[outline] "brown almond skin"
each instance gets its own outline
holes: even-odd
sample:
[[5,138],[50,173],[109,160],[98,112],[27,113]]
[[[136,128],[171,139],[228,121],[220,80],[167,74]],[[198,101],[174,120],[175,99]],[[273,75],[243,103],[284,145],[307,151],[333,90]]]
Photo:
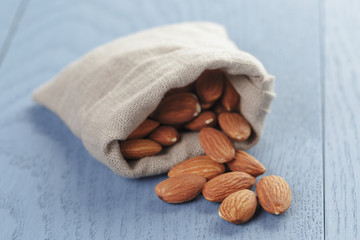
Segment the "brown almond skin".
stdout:
[[169,178],[161,182],[155,187],[155,191],[158,197],[162,200],[168,203],[180,203],[189,201],[197,197],[200,193],[206,180],[203,176],[192,174],[186,174],[184,175],[180,175],[175,177]]
[[214,102],[209,102],[211,103],[201,103],[201,109],[203,110],[205,110],[209,109],[213,106]]
[[256,190],[260,204],[264,209],[266,211],[272,214],[278,215],[284,213],[289,207],[291,203],[291,191],[289,186],[287,182],[281,177],[272,175],[273,176],[266,176],[260,179],[256,186]]
[[187,122],[191,120],[199,114],[201,110],[201,107],[195,95],[187,92],[183,92],[164,97],[160,103],[155,111],[153,113],[151,117],[162,124],[172,125],[181,124]]
[[224,107],[227,111],[236,111],[236,108],[238,101],[239,103],[240,97],[239,95],[229,80],[226,80],[225,83],[224,91],[223,95],[221,99],[221,102]]
[[251,155],[245,152],[246,151],[237,150],[235,154],[235,160],[232,161],[227,163],[228,168],[232,171],[246,172],[247,173],[255,177],[256,177],[263,174],[266,170],[265,166],[254,157]]
[[236,141],[244,141],[250,137],[251,133],[251,127],[247,120],[238,113],[226,112],[222,112],[218,117],[218,121],[221,128],[230,138]]
[[185,129],[186,128],[192,131],[200,131],[202,128],[207,127],[214,127],[217,123],[217,119],[216,114],[210,111],[206,111],[201,113],[199,113],[201,114],[192,120],[192,121],[185,125]]
[[255,213],[257,206],[257,200],[256,195],[253,191],[246,189],[232,193],[224,199],[219,208],[218,215],[225,220],[235,224],[241,224],[246,222],[252,218]]
[[120,151],[124,158],[131,159],[139,159],[145,157],[154,155],[160,152],[162,149],[161,145],[154,141],[147,139],[132,139],[130,140],[126,140],[119,143],[120,147]]
[[235,150],[232,143],[227,136],[223,133],[213,128],[207,127],[205,127],[200,131],[199,136],[199,140],[202,147],[206,154],[212,159],[217,162],[222,163],[228,162],[233,160],[235,156]]
[[224,74],[219,70],[205,70],[199,77],[195,82],[195,87],[197,95],[199,98],[201,103],[213,103],[218,99],[221,97],[223,91],[224,83]]
[[139,125],[127,138],[128,139],[133,139],[142,138],[148,135],[160,125],[161,124],[151,119],[147,119]]
[[185,92],[193,92],[195,89],[195,82],[193,82],[183,87],[170,89],[165,95],[166,96],[174,95],[175,94]]
[[208,180],[213,178],[225,172],[225,168],[224,164],[218,163],[214,161],[207,156],[206,155],[202,155],[197,157],[191,158],[182,162],[181,162],[173,167],[168,173],[168,177],[173,177],[185,174],[195,174],[200,175],[204,177]]
[[202,191],[204,197],[209,201],[215,202],[219,202],[223,201],[226,197],[235,192],[244,189],[250,189],[255,183],[255,178],[247,173],[241,172],[229,172],[220,175],[212,179],[205,184]]
[[163,146],[169,146],[175,144],[179,139],[179,134],[177,130],[174,127],[170,126],[160,126],[154,131],[150,134],[148,138],[157,142]]

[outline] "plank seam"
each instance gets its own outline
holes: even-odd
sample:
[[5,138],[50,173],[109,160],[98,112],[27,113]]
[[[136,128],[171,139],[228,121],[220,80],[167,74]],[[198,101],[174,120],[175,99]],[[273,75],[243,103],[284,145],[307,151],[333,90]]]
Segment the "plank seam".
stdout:
[[326,128],[325,123],[326,110],[325,93],[325,39],[325,26],[324,28],[325,20],[325,0],[319,0],[319,31],[320,37],[319,35],[320,63],[320,84],[321,106],[321,122],[322,154],[322,159],[323,165],[322,163],[323,181],[323,196],[322,194],[323,200],[323,239],[326,240],[326,213],[325,200],[326,202],[325,193],[325,156],[325,133]]
[[16,12],[13,18],[12,22],[8,31],[5,38],[4,43],[0,50],[0,69],[2,65],[2,64],[11,45],[11,43],[17,31],[18,26],[19,26],[27,8],[28,4],[30,0],[22,0],[17,8]]

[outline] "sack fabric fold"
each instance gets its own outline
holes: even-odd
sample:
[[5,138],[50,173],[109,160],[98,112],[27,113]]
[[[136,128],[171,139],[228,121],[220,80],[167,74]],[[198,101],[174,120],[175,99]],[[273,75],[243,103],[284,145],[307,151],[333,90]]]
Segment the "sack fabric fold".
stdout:
[[157,155],[127,162],[120,153],[118,141],[123,140],[154,111],[164,95],[170,89],[185,86],[192,82],[206,69],[221,69],[232,83],[240,95],[240,106],[241,112],[251,125],[253,130],[252,136],[246,141],[235,143],[236,149],[247,149],[255,145],[259,140],[262,134],[266,115],[269,111],[270,105],[274,96],[273,83],[274,77],[268,74],[263,66],[255,57],[238,49],[234,43],[230,41],[224,28],[218,24],[203,22],[193,22],[164,26],[144,31],[118,39],[93,50],[78,60],[70,64],[52,80],[39,87],[33,94],[33,100],[44,106],[59,116],[77,137],[81,139],[85,147],[93,157],[109,167],[115,172],[126,177],[134,178],[159,174],[167,171],[176,164],[188,158],[199,155],[204,153],[198,141],[198,133],[192,132],[182,134],[181,139],[177,144],[167,148]]

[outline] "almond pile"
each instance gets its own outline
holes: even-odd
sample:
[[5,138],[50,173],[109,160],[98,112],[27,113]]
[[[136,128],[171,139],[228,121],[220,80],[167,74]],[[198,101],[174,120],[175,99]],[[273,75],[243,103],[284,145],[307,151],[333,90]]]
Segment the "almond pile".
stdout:
[[[257,176],[262,175],[267,169],[255,157],[241,150],[237,150],[234,155],[234,158],[224,164],[224,159],[231,155],[232,151],[216,150],[219,147],[214,145],[210,152],[216,157],[205,155],[196,157],[183,161],[172,168],[168,173],[169,178],[161,182],[156,186],[155,191],[158,197],[162,200],[169,203],[181,203],[189,201],[197,197],[201,192],[205,199],[214,202],[221,202],[218,213],[225,220],[235,224],[240,224],[245,222],[252,218],[258,206],[258,200],[263,209],[268,212],[277,215],[281,214],[289,208],[291,201],[291,191],[289,186],[285,180],[278,176],[264,176],[256,185],[256,193],[250,190],[255,184]],[[223,136],[214,134],[214,138]],[[221,146],[225,146],[224,149],[228,147],[226,144]],[[226,173],[226,166],[229,171]]]
[[[251,136],[251,126],[247,121],[240,113],[239,107],[240,97],[230,82],[220,70],[205,70],[193,83],[181,88],[173,89],[167,92],[155,111],[128,136],[126,140],[120,142],[120,150],[123,157],[128,160],[137,159],[158,154],[162,151],[164,147],[169,147],[179,141],[181,132],[192,131],[200,131],[200,138],[201,144],[210,158],[220,163],[229,161],[233,159],[235,155],[235,151],[230,140],[237,141],[245,141]],[[210,144],[217,146],[210,148],[204,145]],[[223,157],[219,152],[223,153],[228,152]]]
[[246,141],[251,135],[251,127],[247,120],[240,113],[240,97],[230,82],[220,70],[205,70],[194,83],[184,87],[170,90],[162,100],[155,111],[123,141],[119,143],[122,155],[129,160],[159,154],[164,147],[168,147],[179,141],[180,136],[179,131],[199,131],[199,141],[206,155],[199,156],[183,161],[172,168],[168,173],[169,178],[159,183],[155,188],[155,192],[160,199],[169,203],[181,203],[189,201],[195,198],[201,193],[208,201],[221,202],[218,213],[220,217],[234,224],[241,224],[252,218],[258,206],[258,201],[264,210],[273,214],[278,215],[284,212],[289,208],[291,201],[291,191],[289,186],[283,178],[276,176],[265,176],[256,184],[256,193],[250,190],[255,185],[256,177],[263,174],[266,170],[262,163],[248,153],[234,148],[232,141]]

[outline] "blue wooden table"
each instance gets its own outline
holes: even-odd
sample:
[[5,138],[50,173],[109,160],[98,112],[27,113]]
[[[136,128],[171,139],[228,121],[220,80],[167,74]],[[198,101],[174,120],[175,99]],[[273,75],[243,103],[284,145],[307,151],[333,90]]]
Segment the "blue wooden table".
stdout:
[[[0,239],[239,239],[360,239],[360,19],[360,2],[355,0],[262,1],[228,0],[222,1],[140,0],[126,1],[104,0],[82,1],[1,0],[0,5],[0,233]],[[223,220],[216,214],[219,204],[209,202],[201,197],[187,204],[171,205],[160,201],[154,193],[154,186],[167,177],[163,175],[139,179],[126,179],[115,174],[90,156],[79,141],[55,115],[33,103],[31,97],[32,90],[50,79],[69,63],[93,48],[114,39],[144,29],[165,24],[205,19],[226,25],[230,36],[240,48],[255,55],[276,78],[277,95],[267,120],[263,138],[259,144],[249,151],[265,164],[268,175],[275,174],[284,177],[291,187],[293,195],[292,205],[285,214],[277,217],[260,210],[249,223],[237,226]]]

